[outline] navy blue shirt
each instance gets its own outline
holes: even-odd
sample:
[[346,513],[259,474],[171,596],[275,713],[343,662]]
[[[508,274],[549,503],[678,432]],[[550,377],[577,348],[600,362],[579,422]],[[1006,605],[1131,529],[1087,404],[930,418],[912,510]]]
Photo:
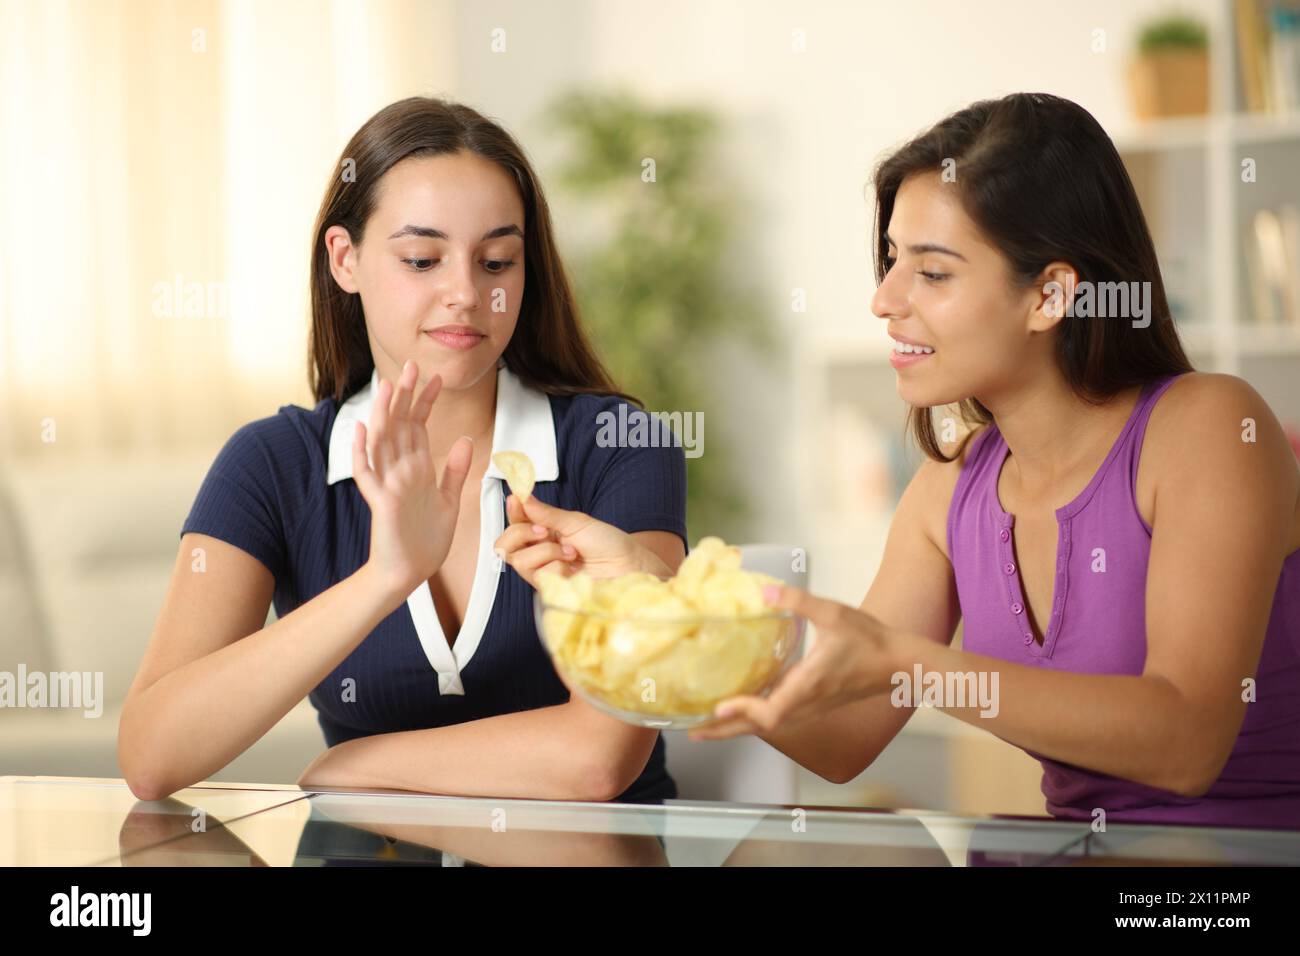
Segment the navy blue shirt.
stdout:
[[[494,465],[483,479],[479,564],[464,624],[451,648],[445,643],[426,584],[387,617],[309,694],[328,745],[367,735],[437,727],[564,703],[570,698],[537,634],[533,613],[533,590],[513,569],[496,561],[491,545],[505,524],[504,483]],[[350,475],[351,420],[368,421],[377,373],[366,387],[342,404],[327,398],[310,411],[292,404],[238,429],[217,455],[180,533],[198,532],[229,542],[261,561],[275,577],[274,607],[281,618],[358,570],[368,558],[371,513]],[[549,396],[525,387],[508,370],[500,368],[493,450],[526,450],[538,466],[534,497],[561,508],[580,511],[631,533],[654,530],[676,533],[685,543],[686,467],[683,449],[661,442],[643,447],[612,446],[597,438],[606,412],[616,415],[622,399],[612,396]],[[617,800],[643,802],[676,797],[676,785],[665,769],[664,741],[660,734],[642,774]],[[485,567],[484,545],[493,566]]]

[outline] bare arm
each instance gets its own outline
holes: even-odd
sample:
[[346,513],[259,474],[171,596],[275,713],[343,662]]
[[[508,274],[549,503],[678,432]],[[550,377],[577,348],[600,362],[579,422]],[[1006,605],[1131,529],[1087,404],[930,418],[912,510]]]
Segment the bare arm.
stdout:
[[[441,727],[356,738],[329,749],[299,777],[300,786],[375,787],[469,796],[596,801],[612,800],[628,788],[645,768],[657,736],[657,731],[624,723],[593,708],[577,692],[564,704],[490,717]],[[676,535],[665,532],[641,532],[631,536],[661,560],[671,574],[684,558],[684,545]]]
[[[960,615],[951,564],[931,538],[939,503],[944,514],[951,489],[950,465],[926,461],[904,491],[892,521],[881,565],[859,609],[904,632],[918,635],[940,647],[949,646]],[[787,725],[757,735],[792,759],[831,782],[845,783],[861,773],[891,742],[914,712],[914,707],[894,707],[886,693],[845,704],[823,716]]]
[[[369,430],[358,422],[352,445],[353,477],[372,514],[369,556],[363,568],[269,626],[263,627],[274,585],[272,572],[245,551],[211,536],[184,534],[168,593],[146,655],[128,695],[119,724],[118,761],[130,788],[139,798],[156,799],[201,780],[233,759],[268,731],[445,560],[456,523],[461,492],[470,463],[471,441],[463,437],[453,445],[440,483],[436,480],[425,424],[442,383],[436,375],[415,395],[419,367],[408,361],[397,384],[380,380]],[[191,570],[190,554],[196,546],[207,551],[204,571]]]
[[[204,534],[184,534],[169,588],[145,657],[127,696],[119,724],[118,761],[129,787],[139,799],[156,800],[210,776],[255,743],[339,664],[403,599],[386,591],[368,566],[264,628],[274,584],[271,572],[255,558],[231,544]],[[191,570],[193,548],[206,550],[206,570]]]

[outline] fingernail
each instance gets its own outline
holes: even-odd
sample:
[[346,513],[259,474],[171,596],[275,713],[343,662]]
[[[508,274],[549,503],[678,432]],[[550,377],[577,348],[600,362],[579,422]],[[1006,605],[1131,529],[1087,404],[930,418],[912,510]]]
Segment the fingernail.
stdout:
[[564,545],[562,549],[562,553],[567,557],[571,558],[576,555],[576,550],[572,546],[568,545]]
[[779,598],[780,590],[779,585],[765,584],[762,589],[762,595],[765,602],[770,603],[774,602]]
[[732,716],[736,711],[736,707],[733,705],[720,705],[715,712],[715,717],[724,718]]
[[548,529],[541,525],[533,524],[532,529],[535,534],[546,534]]

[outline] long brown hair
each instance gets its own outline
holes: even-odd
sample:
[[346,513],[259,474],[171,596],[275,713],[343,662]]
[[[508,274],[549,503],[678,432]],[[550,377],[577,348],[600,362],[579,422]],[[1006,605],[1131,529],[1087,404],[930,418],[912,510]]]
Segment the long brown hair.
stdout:
[[537,177],[519,144],[501,127],[469,107],[437,98],[412,96],[383,108],[362,125],[345,147],[321,205],[314,228],[310,275],[312,317],[308,359],[308,381],[317,402],[329,396],[341,402],[368,382],[374,369],[359,294],[344,292],[333,279],[323,235],[332,225],[342,225],[357,244],[374,209],[378,182],[396,163],[411,156],[434,156],[466,150],[499,164],[513,176],[524,206],[525,287],[516,328],[503,354],[506,367],[526,384],[550,394],[612,394],[636,401],[617,389],[580,324],[576,302],[554,240],[549,210]]
[[[1166,298],[1156,252],[1130,177],[1110,138],[1086,109],[1066,99],[1047,94],[1020,93],[978,102],[947,117],[888,156],[875,169],[874,259],[877,282],[884,281],[888,248],[886,233],[899,187],[908,175],[939,171],[949,159],[959,168],[956,185],[965,212],[1008,259],[1015,280],[1026,286],[1034,283],[1048,263],[1061,260],[1074,266],[1080,282],[1150,282],[1151,323],[1136,328],[1129,322],[1102,321],[1066,315],[1057,327],[1055,357],[1066,381],[1085,403],[1100,405],[1127,388],[1193,369],[1182,348]],[[946,457],[937,440],[930,408],[913,406],[908,413],[908,429],[928,457],[952,462],[962,451]],[[960,400],[957,411],[968,426],[991,422],[992,414],[975,398]]]

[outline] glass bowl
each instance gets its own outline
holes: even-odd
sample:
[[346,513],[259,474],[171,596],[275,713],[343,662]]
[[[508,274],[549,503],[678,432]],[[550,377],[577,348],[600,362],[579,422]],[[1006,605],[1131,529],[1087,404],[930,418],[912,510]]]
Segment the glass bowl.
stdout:
[[683,729],[709,721],[721,700],[740,695],[765,695],[798,657],[804,637],[805,621],[787,610],[775,609],[751,616],[725,617],[697,614],[653,618],[641,614],[619,615],[548,605],[534,592],[534,615],[539,636],[560,676],[596,708],[630,724],[660,729]]

